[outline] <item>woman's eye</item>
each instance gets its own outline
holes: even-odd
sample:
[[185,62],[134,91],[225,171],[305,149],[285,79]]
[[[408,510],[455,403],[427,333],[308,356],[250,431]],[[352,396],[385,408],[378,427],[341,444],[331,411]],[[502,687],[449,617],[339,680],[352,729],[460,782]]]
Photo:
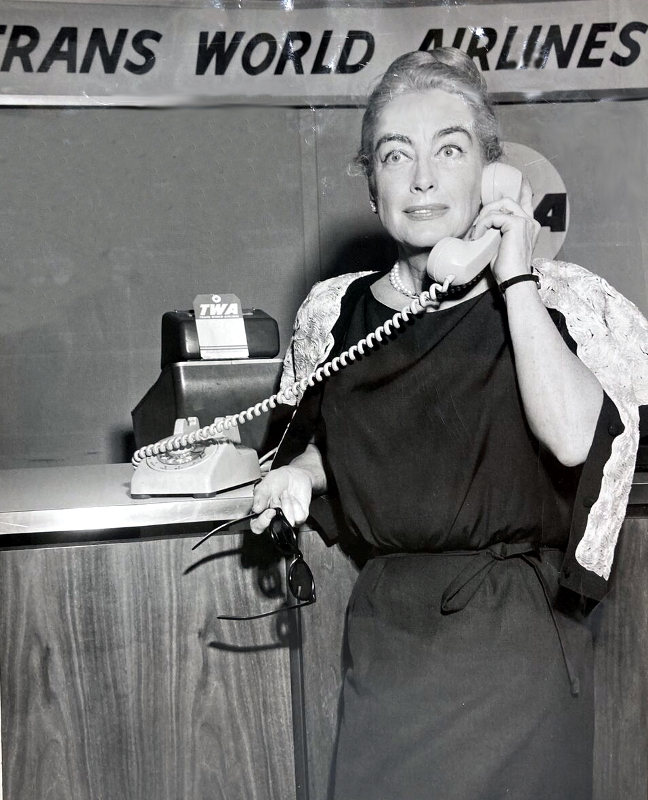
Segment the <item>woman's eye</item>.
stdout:
[[450,158],[463,153],[462,148],[456,145],[445,145],[441,148],[440,153],[443,157]]
[[393,150],[388,153],[382,158],[382,162],[388,164],[397,164],[403,162],[407,157],[403,151],[397,150]]

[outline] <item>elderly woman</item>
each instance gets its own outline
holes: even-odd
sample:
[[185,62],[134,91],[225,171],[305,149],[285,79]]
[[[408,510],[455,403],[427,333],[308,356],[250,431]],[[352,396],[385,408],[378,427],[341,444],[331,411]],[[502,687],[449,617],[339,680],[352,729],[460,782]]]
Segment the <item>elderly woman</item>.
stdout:
[[[585,619],[589,598],[599,599],[605,590],[605,570],[586,569],[575,555],[616,437],[625,431],[616,406],[576,351],[579,342],[567,310],[549,310],[540,293],[560,289],[560,269],[549,261],[535,266],[542,276],[541,286],[530,262],[539,227],[533,218],[530,187],[524,182],[520,196],[481,205],[480,186],[484,166],[501,158],[496,124],[481,75],[464,53],[450,49],[405,54],[391,65],[370,97],[364,117],[359,161],[367,174],[371,207],[398,246],[398,260],[389,274],[347,275],[316,285],[301,310],[285,369],[291,380],[361,339],[431,285],[427,270],[431,249],[445,236],[476,239],[493,227],[501,232],[501,245],[488,270],[461,292],[442,294],[401,331],[357,362],[305,393],[270,473],[255,489],[253,531],[265,530],[279,507],[297,525],[307,519],[313,496],[328,493],[350,531],[369,545],[372,554],[360,574],[349,603],[346,636],[346,665],[332,795],[337,800],[496,800],[584,800],[591,797],[593,716],[592,641]],[[581,276],[580,296],[590,291],[586,271],[565,264],[565,274]],[[577,501],[577,491],[594,493],[590,502]],[[627,457],[621,482],[628,483]]]

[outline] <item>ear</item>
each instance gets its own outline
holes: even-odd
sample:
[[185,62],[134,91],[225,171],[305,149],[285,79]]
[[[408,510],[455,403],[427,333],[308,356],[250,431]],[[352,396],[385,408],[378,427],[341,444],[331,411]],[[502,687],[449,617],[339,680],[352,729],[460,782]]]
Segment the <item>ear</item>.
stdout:
[[373,213],[377,213],[377,197],[375,181],[375,176],[372,172],[366,176],[367,178],[367,185],[369,197],[370,206]]

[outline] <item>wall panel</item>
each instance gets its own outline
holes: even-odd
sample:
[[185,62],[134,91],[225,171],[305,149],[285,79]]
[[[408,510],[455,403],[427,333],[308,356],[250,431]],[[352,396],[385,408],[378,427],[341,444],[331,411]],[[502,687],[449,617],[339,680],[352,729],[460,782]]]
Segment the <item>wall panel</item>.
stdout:
[[1,203],[0,362],[5,389],[0,432],[0,467],[126,461],[125,438],[130,430],[130,411],[158,376],[160,317],[167,310],[190,308],[195,294],[213,290],[238,292],[245,307],[258,306],[280,321],[282,345],[286,345],[295,308],[313,279],[305,274],[301,150],[299,110],[242,107],[203,109],[5,109],[0,116]]

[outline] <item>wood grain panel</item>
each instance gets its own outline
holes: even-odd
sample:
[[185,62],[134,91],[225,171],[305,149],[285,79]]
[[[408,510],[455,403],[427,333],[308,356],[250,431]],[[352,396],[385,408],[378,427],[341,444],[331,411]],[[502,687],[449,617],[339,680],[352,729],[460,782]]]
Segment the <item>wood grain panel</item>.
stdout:
[[596,644],[596,691],[597,713],[595,751],[594,800],[646,800],[648,794],[648,519],[627,519],[621,533],[609,594],[600,606],[601,622]]
[[1,658],[5,797],[17,800],[254,800],[295,797],[288,643],[286,621],[276,617],[252,622],[217,621],[217,613],[251,613],[281,604],[281,598],[265,598],[260,587],[271,594],[277,578],[277,564],[256,568],[254,554],[237,552],[242,536],[214,537],[205,553],[189,551],[194,538],[0,552],[1,632],[5,646]]

